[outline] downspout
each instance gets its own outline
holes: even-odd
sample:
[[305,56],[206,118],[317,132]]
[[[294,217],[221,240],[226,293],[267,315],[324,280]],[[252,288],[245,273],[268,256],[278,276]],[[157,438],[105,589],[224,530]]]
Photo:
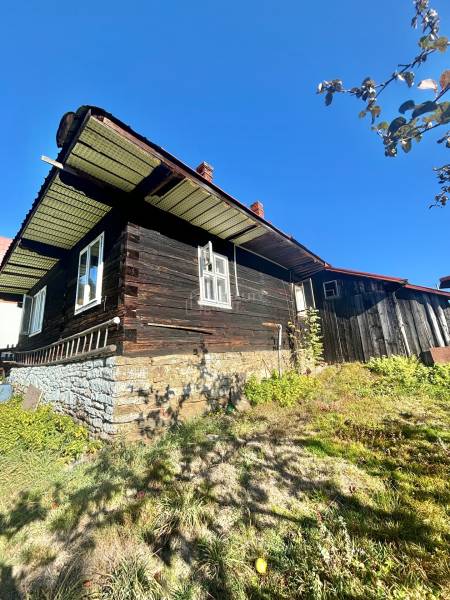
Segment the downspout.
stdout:
[[282,335],[282,333],[283,329],[282,324],[277,324],[278,332],[278,370],[280,378],[282,374],[281,357]]
[[282,338],[283,328],[282,324],[278,323],[270,322],[265,322],[261,325],[273,328],[277,328],[278,332],[276,346],[277,344],[278,364],[278,373],[280,377],[282,373],[282,359],[281,355],[282,343]]

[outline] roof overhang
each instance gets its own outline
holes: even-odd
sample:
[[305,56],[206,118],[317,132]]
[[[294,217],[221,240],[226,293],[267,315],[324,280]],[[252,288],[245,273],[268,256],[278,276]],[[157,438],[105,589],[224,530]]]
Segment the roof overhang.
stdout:
[[247,207],[158,146],[139,135],[111,115],[97,107],[80,107],[68,128],[63,147],[43,185],[32,207],[4,258],[0,270],[0,295],[16,297],[29,291],[58,261],[65,253],[76,245],[114,206],[133,201],[142,201],[205,230],[211,234],[256,253],[292,271],[299,278],[305,278],[324,268],[328,264],[294,239],[257,215]]
[[410,284],[407,279],[366,272],[327,266],[324,270],[331,273],[351,276],[356,277],[361,277],[385,282],[398,285],[398,287],[415,291],[427,293],[432,293],[450,298],[450,292],[442,291],[438,289]]

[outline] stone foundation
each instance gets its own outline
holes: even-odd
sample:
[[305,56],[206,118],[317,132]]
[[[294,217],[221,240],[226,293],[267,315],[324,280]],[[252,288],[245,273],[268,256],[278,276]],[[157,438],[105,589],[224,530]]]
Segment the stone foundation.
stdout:
[[40,389],[43,393],[43,401],[52,405],[59,412],[66,413],[86,426],[92,434],[105,437],[115,432],[115,425],[113,421],[116,368],[116,357],[111,357],[64,364],[45,366],[19,367],[11,369],[9,380],[13,387],[15,392],[23,393],[30,384]]
[[[178,420],[200,415],[210,409],[229,402],[238,403],[246,381],[250,375],[266,377],[279,368],[277,351],[259,351],[252,352],[208,353],[197,355],[171,355],[156,357],[126,357],[120,356],[59,365],[12,368],[9,380],[16,391],[23,392],[30,383],[43,391],[44,401],[52,404],[56,410],[69,414],[88,428],[91,433],[103,437],[124,433],[128,438],[148,436],[160,428]],[[289,350],[282,350],[282,368],[288,368],[290,359]]]

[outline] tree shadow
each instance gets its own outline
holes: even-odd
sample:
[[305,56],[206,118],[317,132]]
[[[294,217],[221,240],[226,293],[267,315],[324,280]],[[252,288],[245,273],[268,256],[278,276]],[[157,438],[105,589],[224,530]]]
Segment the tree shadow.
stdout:
[[[432,526],[407,503],[400,502],[390,508],[380,508],[364,502],[350,491],[347,495],[330,478],[316,477],[295,468],[299,450],[304,452],[307,461],[310,452],[325,456],[342,456],[323,440],[305,436],[302,426],[306,417],[292,418],[291,429],[279,424],[266,423],[265,429],[248,433],[239,437],[235,432],[236,417],[223,415],[184,423],[175,422],[169,431],[149,445],[138,443],[132,446],[121,443],[105,447],[85,468],[86,485],[68,491],[56,483],[51,491],[53,503],[57,508],[50,523],[54,535],[75,553],[81,554],[80,573],[88,572],[90,565],[83,563],[87,550],[95,545],[96,532],[115,523],[129,528],[139,521],[149,501],[160,501],[171,489],[174,505],[179,512],[177,493],[182,494],[188,485],[194,488],[194,500],[203,499],[217,509],[237,511],[243,523],[262,529],[283,522],[294,528],[317,526],[318,521],[289,510],[277,510],[270,502],[265,481],[269,479],[284,492],[286,497],[300,499],[319,492],[325,503],[337,507],[347,522],[352,537],[392,544],[403,544],[409,548],[423,548],[432,553],[436,547],[435,532]],[[144,540],[166,565],[171,565],[176,553],[189,565],[195,559],[197,540],[185,534],[178,511],[178,522],[170,511],[173,507],[169,504],[169,519],[175,519],[163,535],[156,535],[150,530]],[[9,540],[26,526],[49,517],[49,511],[40,495],[22,491],[12,508],[0,517],[0,534]],[[389,468],[395,469],[395,457],[381,455],[358,465],[368,472],[387,473]],[[242,469],[232,488],[216,477],[222,465],[233,465]],[[2,575],[7,589],[20,590],[23,582],[19,576],[15,578],[10,568],[4,565]],[[202,523],[212,535],[220,536],[225,533],[220,522],[204,517]],[[114,499],[118,496],[128,499],[115,506]],[[408,433],[409,440],[418,433],[412,428]],[[141,461],[134,462],[135,455],[140,453]],[[398,443],[398,436],[394,436],[392,444]],[[210,594],[216,598],[213,585]]]

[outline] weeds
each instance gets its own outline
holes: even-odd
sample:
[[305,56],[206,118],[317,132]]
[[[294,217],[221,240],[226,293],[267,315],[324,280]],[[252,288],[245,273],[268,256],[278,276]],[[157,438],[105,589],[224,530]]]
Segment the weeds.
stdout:
[[[49,432],[51,451],[23,449],[22,441],[0,459],[0,596],[35,600],[273,600],[350,600],[443,600],[450,597],[449,550],[450,414],[446,392],[447,369],[424,367],[412,359],[381,359],[366,367],[357,364],[328,368],[315,377],[289,374],[260,382],[251,380],[246,392],[255,407],[245,414],[217,413],[176,426],[149,444],[108,444],[85,461],[68,466],[64,463],[71,436],[61,446],[53,446],[55,437]],[[267,560],[267,573],[258,573],[254,567],[257,557]],[[0,439],[5,436],[0,419]]]

